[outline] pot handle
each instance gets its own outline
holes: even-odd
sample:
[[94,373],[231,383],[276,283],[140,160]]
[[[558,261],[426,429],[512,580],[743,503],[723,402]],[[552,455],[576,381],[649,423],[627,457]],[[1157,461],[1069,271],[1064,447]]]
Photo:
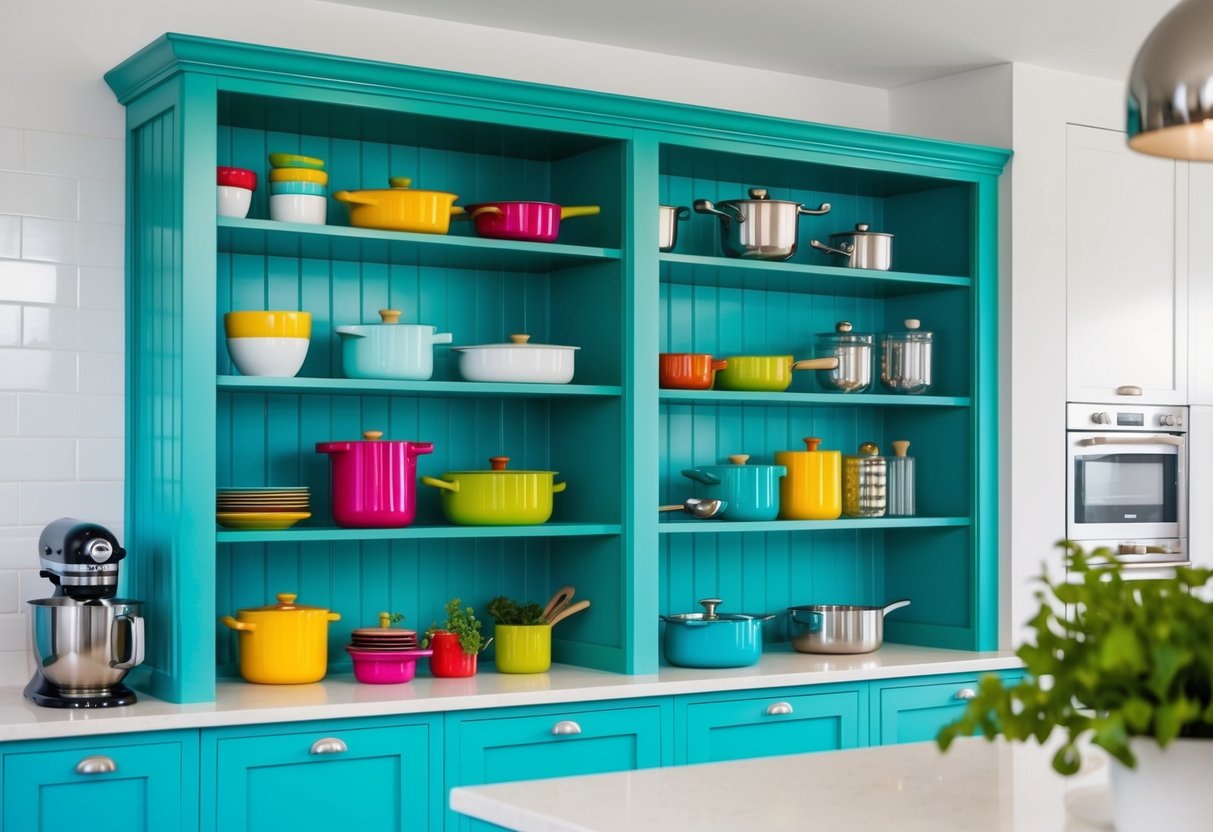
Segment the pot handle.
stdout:
[[434,333],[432,344],[448,344],[453,342],[453,333]]
[[719,485],[721,481],[719,477],[703,471],[699,469],[682,469],[681,475],[698,482],[709,485]]
[[840,360],[836,357],[827,357],[812,359],[807,359],[794,362],[792,365],[792,370],[833,370],[838,368]]
[[728,364],[727,360],[722,359],[718,360],[713,360],[711,366],[713,371],[721,371],[727,369]]
[[358,338],[364,338],[368,336],[365,331],[359,331],[364,329],[364,327],[358,326],[337,326],[335,332],[340,336],[346,336]]
[[458,493],[460,490],[458,481],[452,482],[437,478],[428,476],[423,476],[420,481],[426,485],[454,493]]
[[408,445],[409,456],[415,457],[420,455],[431,454],[434,448],[433,443],[427,442],[413,442]]
[[817,209],[810,209],[803,205],[798,206],[798,215],[823,215],[829,213],[831,209],[831,203],[821,203]]
[[563,492],[567,487],[567,482],[561,482],[553,485],[552,489],[552,493],[556,493]]
[[842,243],[838,248],[834,248],[823,243],[817,240],[810,240],[810,247],[832,254],[844,257],[850,257],[854,251],[854,245],[851,243]]
[[738,209],[735,214],[731,214],[716,208],[710,200],[701,199],[693,201],[694,210],[699,213],[706,214],[713,214],[738,223],[744,222],[744,217]]
[[487,214],[498,216],[502,215],[503,211],[500,207],[493,205],[487,205],[475,208],[470,214],[470,218],[474,220],[482,215]]
[[688,219],[690,214],[690,208],[686,206],[678,206],[675,211],[675,217],[676,221],[682,221]]
[[561,208],[560,217],[561,220],[582,216],[591,216],[600,214],[600,206],[594,205],[588,205],[584,206],[565,206]]
[[884,606],[882,610],[882,616],[887,614],[897,609],[910,605],[911,601],[908,599],[901,599]]
[[332,197],[338,201],[356,205],[362,205],[373,206],[378,204],[378,200],[370,197],[356,195],[356,192],[346,191],[338,191],[333,194]]
[[234,630],[245,632],[255,632],[256,628],[256,624],[251,622],[244,622],[238,621],[230,615],[221,618],[222,623]]
[[450,217],[463,217],[465,214],[465,209],[461,206],[451,205],[449,212]]
[[124,626],[127,631],[126,643],[127,649],[123,658],[110,662],[110,667],[116,669],[131,669],[143,662],[144,656],[144,630],[142,618],[128,615],[116,616],[111,627],[111,653],[116,656],[123,655],[123,651],[120,651],[119,626]]
[[326,620],[329,622],[333,622],[341,620],[341,614],[338,612],[329,611],[326,615]]
[[341,453],[348,452],[351,448],[351,442],[320,442],[316,444],[316,452],[321,453]]

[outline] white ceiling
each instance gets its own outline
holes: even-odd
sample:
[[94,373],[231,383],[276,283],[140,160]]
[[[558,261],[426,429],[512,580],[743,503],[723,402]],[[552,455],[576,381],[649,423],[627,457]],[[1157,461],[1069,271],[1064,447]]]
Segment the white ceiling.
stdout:
[[1177,0],[830,0],[392,0],[332,0],[338,2],[419,16],[592,42],[874,86],[890,88],[998,63],[1014,61],[1113,79],[1125,78],[1137,49],[1149,30]]

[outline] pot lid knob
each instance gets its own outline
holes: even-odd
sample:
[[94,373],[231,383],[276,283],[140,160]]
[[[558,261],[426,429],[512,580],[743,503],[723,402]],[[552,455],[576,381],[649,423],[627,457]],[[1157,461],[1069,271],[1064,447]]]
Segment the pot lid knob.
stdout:
[[822,441],[819,437],[805,437],[803,441],[805,442],[807,450],[811,452],[817,451]]
[[749,458],[749,454],[735,454],[728,457],[730,463],[738,465],[744,465]]
[[710,598],[706,599],[701,599],[698,603],[705,608],[704,619],[713,619],[717,618],[716,608],[723,603],[721,599],[715,598]]
[[276,595],[278,602],[278,608],[283,610],[294,609],[294,602],[298,595],[294,593],[280,593]]
[[365,440],[372,441],[379,440],[383,436],[383,432],[378,430],[368,430],[363,432],[363,437]]
[[750,188],[748,192],[750,199],[763,200],[769,199],[769,193],[767,189],[763,188]]
[[378,312],[381,318],[383,324],[398,324],[402,313],[401,310],[387,309],[380,309]]
[[844,333],[851,332],[853,328],[852,323],[848,321],[841,321],[837,323],[835,328],[837,332]]
[[380,628],[390,628],[391,624],[391,619],[392,617],[390,613],[382,610],[378,615],[378,623]]
[[854,229],[858,232],[868,232],[871,226],[867,223],[857,223]]
[[489,458],[491,469],[495,471],[505,471],[510,458],[507,456],[497,456]]
[[879,448],[877,444],[872,442],[865,442],[860,445],[858,449],[859,454],[865,456],[875,456],[879,455]]
[[896,440],[891,443],[895,454],[898,457],[905,457],[907,454],[908,448],[910,444],[908,440]]
[[526,344],[529,340],[531,336],[528,334],[512,334],[509,336],[512,343],[517,344]]
[[408,177],[390,177],[388,181],[391,188],[410,188],[412,180]]
[[921,324],[920,320],[916,319],[906,319],[904,322],[905,327],[909,330],[917,330],[920,328]]

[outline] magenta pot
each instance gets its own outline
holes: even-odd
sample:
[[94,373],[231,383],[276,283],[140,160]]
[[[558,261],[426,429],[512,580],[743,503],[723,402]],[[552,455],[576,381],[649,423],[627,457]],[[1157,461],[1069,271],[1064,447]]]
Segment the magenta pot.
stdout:
[[477,234],[483,237],[540,242],[553,242],[557,239],[561,220],[581,216],[597,215],[600,211],[599,206],[561,206],[554,203],[527,201],[509,201],[481,203],[465,206],[465,210],[474,223]]
[[407,526],[414,520],[416,505],[416,459],[419,455],[432,453],[434,444],[403,441],[381,441],[381,431],[365,431],[365,441],[342,441],[317,443],[316,452],[330,454],[332,465],[331,504],[333,519],[339,526],[357,528],[394,528]]

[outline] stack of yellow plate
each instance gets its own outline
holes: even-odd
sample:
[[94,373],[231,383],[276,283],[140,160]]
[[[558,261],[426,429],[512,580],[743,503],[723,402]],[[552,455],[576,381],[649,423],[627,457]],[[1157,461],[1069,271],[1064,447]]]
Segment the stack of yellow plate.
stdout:
[[217,522],[226,528],[264,530],[285,529],[311,516],[309,509],[309,487],[217,488],[216,509]]

